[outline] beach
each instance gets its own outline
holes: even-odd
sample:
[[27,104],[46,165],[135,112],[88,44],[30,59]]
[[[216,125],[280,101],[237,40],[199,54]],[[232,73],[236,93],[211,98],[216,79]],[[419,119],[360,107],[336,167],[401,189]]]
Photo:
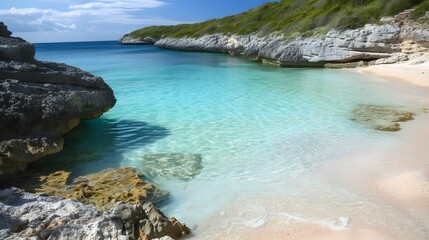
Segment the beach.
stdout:
[[413,58],[414,59],[403,63],[390,64],[374,65],[366,67],[360,70],[364,73],[371,74],[390,80],[402,81],[424,87],[429,87],[429,62],[426,61],[429,57],[429,53],[425,53]]

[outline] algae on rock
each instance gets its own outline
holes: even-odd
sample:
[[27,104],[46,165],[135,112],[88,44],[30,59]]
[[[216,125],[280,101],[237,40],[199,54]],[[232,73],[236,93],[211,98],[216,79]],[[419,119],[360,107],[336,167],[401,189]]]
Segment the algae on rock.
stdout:
[[352,112],[352,120],[362,123],[377,130],[384,131],[397,131],[401,130],[399,122],[404,122],[415,119],[412,117],[416,114],[409,111],[401,108],[390,106],[371,105],[367,105],[361,104],[356,107]]
[[121,168],[117,169],[109,169],[101,172],[80,177],[74,180],[71,185],[66,184],[70,177],[70,172],[58,171],[47,176],[43,176],[39,177],[40,181],[40,186],[34,190],[39,193],[44,193],[49,195],[58,196],[66,198],[75,199],[85,204],[93,204],[98,210],[106,210],[111,208],[118,202],[127,202],[133,204],[137,204],[141,201],[145,201],[158,202],[164,200],[168,197],[168,192],[158,189],[151,183],[142,181],[139,174],[133,168]]

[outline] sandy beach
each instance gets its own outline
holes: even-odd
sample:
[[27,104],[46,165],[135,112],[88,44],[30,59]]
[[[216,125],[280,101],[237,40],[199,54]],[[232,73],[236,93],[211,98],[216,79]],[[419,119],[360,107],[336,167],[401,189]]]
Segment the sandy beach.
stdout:
[[415,85],[425,87],[429,87],[429,62],[427,61],[429,53],[424,55],[413,58],[413,60],[403,63],[391,64],[375,65],[363,68],[361,72],[368,74],[372,74],[389,80],[402,81],[408,82]]

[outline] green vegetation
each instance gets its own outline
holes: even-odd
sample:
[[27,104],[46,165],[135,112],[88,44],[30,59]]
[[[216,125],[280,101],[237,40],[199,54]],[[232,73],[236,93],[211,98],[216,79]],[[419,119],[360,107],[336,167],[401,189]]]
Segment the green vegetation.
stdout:
[[288,36],[323,34],[331,28],[342,29],[357,28],[369,23],[377,23],[381,17],[394,15],[406,9],[416,8],[411,17],[416,18],[423,16],[429,9],[429,0],[282,0],[277,2],[271,2],[267,3],[243,13],[218,19],[209,20],[204,22],[193,24],[183,24],[171,26],[156,26],[148,27],[129,33],[133,37],[148,37],[161,38],[162,36],[177,37],[198,37],[207,34],[212,34],[216,33],[245,35],[250,33],[267,34],[275,32],[282,33]]

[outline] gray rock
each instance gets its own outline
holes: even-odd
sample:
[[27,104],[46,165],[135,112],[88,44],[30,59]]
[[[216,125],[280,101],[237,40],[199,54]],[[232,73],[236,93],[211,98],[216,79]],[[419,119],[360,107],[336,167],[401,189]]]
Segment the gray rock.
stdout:
[[5,60],[12,60],[24,62],[34,63],[35,61],[34,57],[35,53],[35,49],[33,45],[20,38],[4,37],[0,37],[0,59]]
[[152,178],[171,179],[190,180],[201,172],[202,167],[202,156],[199,154],[170,153],[158,153],[156,154],[148,154],[143,157],[143,170],[146,175]]
[[70,131],[79,124],[82,119],[93,119],[98,117],[115,105],[116,100],[111,89],[101,78],[77,68],[60,63],[38,61],[34,60],[34,49],[33,45],[19,38],[0,37],[0,167],[0,174],[8,174],[25,170],[27,164],[49,154],[55,153],[63,149],[63,140],[61,136]]
[[126,45],[153,45],[158,39],[150,37],[146,37],[142,39],[140,38],[133,38],[130,36],[126,35],[122,37],[121,37],[119,41],[121,44]]
[[169,239],[176,239],[189,234],[190,229],[175,219],[166,217],[150,203],[146,203],[134,205],[127,203],[119,203],[109,210],[104,212],[98,211],[92,205],[84,205],[78,201],[56,197],[27,193],[15,188],[0,190],[0,238],[5,240],[20,239],[120,239],[148,239],[148,240],[160,238]]
[[[429,25],[424,23],[416,22],[409,19],[410,10],[403,13],[391,18],[383,18],[382,25],[369,24],[357,29],[340,31],[336,30],[329,31],[325,36],[299,37],[291,39],[286,39],[281,35],[275,33],[268,35],[261,35],[257,33],[248,35],[230,35],[216,34],[206,35],[196,38],[187,37],[177,38],[166,37],[158,40],[154,45],[158,47],[171,49],[193,51],[219,52],[233,54],[240,54],[255,59],[283,66],[322,66],[326,63],[346,63],[363,61],[368,62],[384,58],[388,58],[395,54],[402,53],[401,42],[413,40],[420,46],[419,51],[428,51],[429,45]],[[127,41],[132,41],[130,36],[126,36]],[[392,58],[385,62],[393,62]]]
[[10,37],[12,33],[12,32],[9,31],[6,25],[5,26],[3,22],[0,22],[0,37]]
[[40,136],[32,138],[30,137],[23,139],[14,139],[2,141],[0,143],[0,158],[2,159],[2,163],[0,163],[1,168],[4,174],[8,174],[16,172],[24,171],[26,168],[28,163],[36,160],[50,154],[56,153],[62,150],[64,142],[62,138],[55,136]]
[[386,58],[382,58],[370,63],[372,65],[388,64],[392,64],[409,60],[409,58],[407,54],[401,53],[396,53],[398,54],[394,54],[391,56]]

